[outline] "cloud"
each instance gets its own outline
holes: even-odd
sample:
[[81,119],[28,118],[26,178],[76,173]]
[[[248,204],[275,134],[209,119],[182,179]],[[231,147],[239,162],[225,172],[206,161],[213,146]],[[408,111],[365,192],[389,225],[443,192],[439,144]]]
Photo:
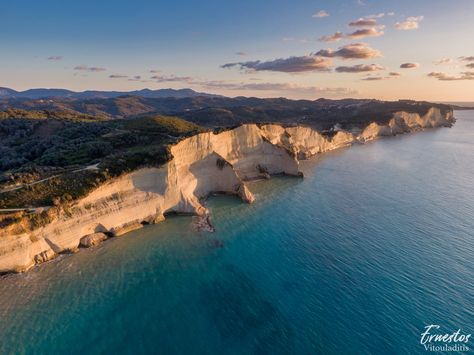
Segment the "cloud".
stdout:
[[74,66],[74,70],[81,71],[95,72],[99,72],[106,71],[106,68],[98,67],[89,67],[85,65],[80,65],[75,67]]
[[471,69],[474,69],[474,63],[468,63],[470,64],[466,64],[466,68],[467,67]]
[[351,39],[359,39],[367,37],[376,37],[381,36],[385,33],[384,32],[375,27],[370,27],[372,28],[361,29],[354,32],[346,35],[346,38]]
[[465,61],[474,61],[474,56],[463,56],[458,58],[460,59],[458,60]]
[[147,82],[147,80],[142,80],[142,77],[140,75],[136,75],[132,77],[127,80],[129,81],[138,82],[136,81],[143,82]]
[[238,67],[241,69],[246,69],[252,71],[269,71],[293,73],[316,71],[329,71],[332,65],[332,60],[315,55],[308,55],[306,56],[301,56],[297,57],[295,56],[287,58],[281,58],[263,62],[258,60],[254,61],[232,63],[228,63],[221,66],[223,68],[229,68]]
[[410,69],[419,68],[420,66],[420,64],[416,63],[404,63],[400,65],[400,68],[406,69]]
[[361,79],[361,80],[368,81],[375,81],[388,80],[391,78],[389,77],[384,77],[379,76],[375,77],[366,77]]
[[108,76],[110,77],[108,78],[116,79],[125,78],[129,77],[127,75],[113,74]]
[[222,81],[205,81],[203,82],[199,82],[199,85],[211,89],[243,90],[266,91],[290,91],[293,93],[302,94],[307,96],[312,95],[313,97],[318,96],[325,96],[344,97],[357,95],[358,91],[350,88],[338,87],[331,87],[303,86],[291,83],[274,83],[270,82],[254,83],[245,83],[243,82],[237,83]]
[[337,42],[345,38],[344,34],[343,33],[338,31],[331,35],[323,36],[319,38],[320,41],[327,42]]
[[388,11],[387,16],[395,16],[395,12],[389,12]]
[[193,78],[188,76],[184,76],[166,75],[154,75],[156,76],[152,76],[151,79],[157,82],[184,82],[189,83],[193,81]]
[[413,30],[418,28],[419,26],[419,22],[421,22],[422,21],[424,17],[422,16],[419,16],[415,17],[408,17],[405,21],[401,22],[397,22],[394,27],[399,30]]
[[367,4],[362,0],[357,0],[357,4],[360,6],[364,6]]
[[47,60],[54,61],[59,61],[63,59],[63,56],[51,56],[47,58]]
[[291,41],[302,43],[308,43],[309,41],[308,39],[304,38],[298,38],[288,37],[284,37],[283,36],[282,41],[287,42],[293,42]]
[[343,73],[353,73],[370,72],[382,70],[384,70],[385,69],[381,66],[377,64],[372,64],[368,65],[364,64],[357,64],[359,65],[349,66],[340,66],[336,68],[336,72]]
[[153,74],[161,73],[161,70],[153,69],[149,70],[149,73],[155,73]]
[[349,25],[349,26],[354,27],[372,27],[377,25],[377,20],[374,18],[359,18],[358,20],[350,22]]
[[248,54],[246,52],[238,51],[240,52],[236,52],[235,55],[240,56],[245,56]]
[[442,59],[435,61],[434,62],[435,65],[443,65],[454,64],[454,60],[451,58],[442,58]]
[[432,77],[442,81],[449,81],[468,80],[474,80],[474,72],[462,72],[458,75],[452,75],[440,72],[432,72],[428,74],[428,77]]
[[374,14],[366,16],[365,18],[370,19],[372,19],[381,18],[385,16],[385,13],[376,13],[378,14]]
[[343,39],[361,39],[367,37],[376,37],[381,36],[385,33],[379,29],[384,27],[383,26],[375,27],[361,29],[357,30],[351,33],[345,35],[341,32],[338,31],[331,35],[325,36],[320,37],[319,40],[325,42],[337,42]]
[[366,43],[352,43],[339,48],[337,51],[330,49],[324,49],[319,51],[314,55],[324,57],[339,57],[343,59],[366,59],[379,57],[383,56],[381,52],[368,46]]
[[312,15],[313,18],[319,18],[328,17],[329,15],[329,13],[324,10],[321,10],[317,12]]
[[397,72],[389,72],[389,76],[396,77],[400,77],[401,75],[401,73]]

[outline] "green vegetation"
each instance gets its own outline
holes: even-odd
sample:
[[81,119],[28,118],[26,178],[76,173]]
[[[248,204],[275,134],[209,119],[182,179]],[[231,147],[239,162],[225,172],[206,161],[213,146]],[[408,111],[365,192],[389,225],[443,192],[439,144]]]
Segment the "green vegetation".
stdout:
[[157,115],[155,116],[150,116],[129,120],[125,124],[125,128],[129,130],[133,130],[141,132],[149,132],[167,134],[177,137],[185,135],[190,135],[204,131],[201,127],[196,124],[187,121],[176,117],[172,117]]
[[165,97],[157,98],[127,95],[113,98],[65,98],[57,97],[46,100],[22,99],[3,99],[0,103],[0,107],[18,107],[24,109],[42,110],[50,113],[56,111],[66,112],[70,115],[78,115],[85,114],[118,119],[135,118],[141,115],[161,114],[162,115],[175,116],[208,128],[235,126],[244,123],[278,123],[286,125],[301,124],[310,126],[320,130],[329,130],[337,123],[344,129],[358,128],[371,122],[385,123],[396,111],[416,112],[422,114],[426,113],[429,108],[435,106],[444,111],[452,108],[448,105],[408,100],[392,101],[384,101],[364,99],[353,99],[331,100],[327,99],[309,100],[291,100],[283,98],[262,99],[250,97],[238,97],[234,98],[197,96],[191,97]]
[[4,111],[0,111],[0,119],[17,118],[40,119],[54,119],[63,120],[86,121],[91,121],[104,120],[105,118],[101,116],[96,116],[89,114],[77,112],[67,111],[61,111],[39,110],[27,110],[21,109],[9,108]]
[[[202,127],[176,117],[170,117],[158,115],[126,120],[115,120],[93,119],[84,115],[78,117],[70,115],[40,111],[28,112],[21,110],[9,110],[0,113],[0,192],[0,208],[16,208],[60,205],[64,205],[82,196],[108,179],[144,166],[160,166],[170,159],[169,145],[184,137],[203,131]],[[22,188],[13,190],[17,185]]]
[[85,170],[83,171],[66,173],[62,175],[54,177],[40,183],[26,186],[20,189],[6,192],[0,194],[0,208],[13,208],[20,207],[24,208],[44,206],[63,205],[85,195],[88,191],[104,182],[109,176],[106,171],[97,171]]
[[[171,158],[168,145],[205,130],[202,126],[208,127],[216,133],[228,127],[235,127],[243,123],[279,123],[285,125],[300,124],[310,126],[332,138],[335,125],[347,130],[363,128],[372,122],[386,124],[396,111],[415,112],[424,115],[434,105],[443,111],[450,110],[450,106],[409,100],[390,102],[385,101],[345,99],[341,100],[290,100],[282,98],[264,99],[239,97],[235,98],[218,97],[148,98],[128,95],[108,99],[92,98],[88,99],[56,98],[45,100],[2,99],[0,106],[8,109],[0,112],[0,208],[11,208],[66,204],[80,197],[106,180],[144,166],[160,166]],[[226,166],[219,160],[215,163],[220,168]],[[95,169],[83,170],[93,165]],[[163,114],[151,115],[152,111]],[[18,190],[6,191],[19,186]],[[164,115],[177,115],[181,118]],[[7,108],[14,106],[22,109]]]

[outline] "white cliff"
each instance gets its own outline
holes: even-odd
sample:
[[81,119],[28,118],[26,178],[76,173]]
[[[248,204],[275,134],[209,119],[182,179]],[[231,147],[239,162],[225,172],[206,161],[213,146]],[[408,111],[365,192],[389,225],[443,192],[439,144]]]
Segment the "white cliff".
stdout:
[[416,131],[426,128],[443,127],[450,127],[454,121],[452,110],[443,115],[439,108],[431,107],[425,115],[421,116],[417,113],[397,112],[390,120],[387,125],[381,125],[374,122],[367,126],[358,137],[359,142],[364,142],[383,136],[389,136]]
[[315,154],[351,145],[355,142],[363,142],[382,136],[399,134],[428,127],[448,126],[453,122],[452,113],[443,116],[438,109],[433,108],[425,115],[396,113],[387,125],[370,124],[358,136],[342,130],[329,138],[308,127],[284,127],[272,124],[260,126],[249,124],[217,134],[210,132],[198,134],[183,140],[171,147],[172,160],[158,168],[142,168],[107,182],[76,202],[66,211],[60,212],[48,224],[31,231],[20,223],[0,229],[0,272],[19,272],[51,259],[60,253],[76,251],[79,246],[86,247],[96,245],[110,236],[119,236],[147,224],[161,222],[167,213],[182,213],[205,216],[209,211],[201,204],[202,199],[214,192],[236,195],[246,202],[252,202],[254,197],[246,186],[246,180],[277,174],[301,176],[298,167],[298,159],[305,159]]

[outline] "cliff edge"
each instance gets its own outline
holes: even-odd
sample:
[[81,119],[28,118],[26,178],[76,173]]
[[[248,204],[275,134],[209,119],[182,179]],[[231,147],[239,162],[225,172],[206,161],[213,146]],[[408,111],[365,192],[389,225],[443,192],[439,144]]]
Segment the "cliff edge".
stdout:
[[245,181],[277,174],[302,176],[298,168],[298,160],[308,158],[316,154],[368,141],[383,136],[390,136],[439,126],[448,127],[454,123],[453,111],[443,112],[433,106],[423,117],[416,113],[397,112],[385,126],[373,122],[359,132],[338,131],[329,136],[304,126],[288,127],[272,124],[264,125],[248,124],[216,134],[211,132],[200,133],[179,142],[170,148],[172,159],[161,167],[141,168],[106,182],[81,199],[75,201],[66,209],[60,209],[48,215],[48,219],[40,227],[32,229],[22,222],[4,225],[0,230],[0,272],[21,272],[66,252],[74,252],[80,247],[88,247],[99,243],[109,237],[122,235],[143,225],[162,221],[167,213],[182,213],[198,215],[206,215],[209,211],[201,204],[202,199],[214,192],[232,194],[251,204],[254,198]]

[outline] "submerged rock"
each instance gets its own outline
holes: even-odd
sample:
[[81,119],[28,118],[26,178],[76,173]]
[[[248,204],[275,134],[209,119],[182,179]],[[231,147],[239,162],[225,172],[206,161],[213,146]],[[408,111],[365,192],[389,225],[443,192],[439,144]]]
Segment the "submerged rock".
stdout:
[[194,229],[198,231],[202,231],[211,233],[215,232],[215,228],[214,227],[211,223],[209,215],[205,215],[201,216],[194,216],[192,220]]

